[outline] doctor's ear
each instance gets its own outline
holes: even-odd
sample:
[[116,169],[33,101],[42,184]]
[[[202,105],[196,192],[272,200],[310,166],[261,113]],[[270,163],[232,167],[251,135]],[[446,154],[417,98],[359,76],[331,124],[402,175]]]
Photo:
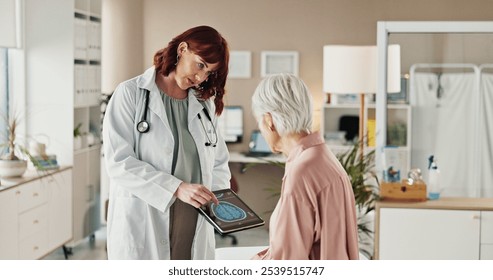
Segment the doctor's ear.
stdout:
[[178,55],[182,54],[182,53],[187,51],[188,47],[188,43],[184,42],[181,42],[178,46],[177,53]]

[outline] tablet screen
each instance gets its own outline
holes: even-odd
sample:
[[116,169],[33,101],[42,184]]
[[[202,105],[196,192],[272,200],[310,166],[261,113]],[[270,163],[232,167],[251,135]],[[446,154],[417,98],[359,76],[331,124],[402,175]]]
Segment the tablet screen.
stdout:
[[230,189],[225,189],[223,190],[213,191],[219,201],[219,205],[216,205],[212,202],[206,204],[198,209],[200,213],[204,215],[207,220],[216,228],[216,230],[222,234],[243,230],[264,225],[264,221],[247,205],[240,199],[236,193]]

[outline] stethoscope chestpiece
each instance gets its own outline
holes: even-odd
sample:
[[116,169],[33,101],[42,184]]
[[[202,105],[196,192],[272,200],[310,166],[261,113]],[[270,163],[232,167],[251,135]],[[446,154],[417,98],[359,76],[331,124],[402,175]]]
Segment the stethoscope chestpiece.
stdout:
[[145,133],[149,131],[150,127],[149,123],[145,120],[140,121],[137,125],[137,130],[141,133]]
[[144,88],[145,94],[145,102],[144,113],[142,119],[137,125],[137,131],[141,133],[145,133],[149,131],[150,127],[149,121],[148,123],[146,119],[149,102],[149,97],[150,91],[145,89]]

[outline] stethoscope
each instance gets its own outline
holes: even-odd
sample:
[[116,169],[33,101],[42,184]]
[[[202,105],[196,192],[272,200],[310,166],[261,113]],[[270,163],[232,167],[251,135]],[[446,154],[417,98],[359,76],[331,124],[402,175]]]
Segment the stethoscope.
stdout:
[[[208,111],[205,107],[203,107],[203,111],[207,118],[210,122],[213,129],[214,138],[214,142],[212,142],[210,138],[201,116],[200,113],[197,114],[202,126],[205,134],[207,138],[207,143],[206,141],[205,146],[209,146],[216,147],[218,142],[218,138],[216,129],[212,121],[212,119]],[[149,90],[145,90],[145,104],[144,113],[142,119],[137,125],[137,131],[141,133],[147,133],[150,129],[150,125],[148,121],[146,119],[149,101],[149,96],[150,92]]]

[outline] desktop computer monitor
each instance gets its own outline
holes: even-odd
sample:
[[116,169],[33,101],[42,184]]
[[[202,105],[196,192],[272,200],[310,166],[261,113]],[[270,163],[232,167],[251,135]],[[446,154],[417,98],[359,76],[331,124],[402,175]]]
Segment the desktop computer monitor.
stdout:
[[218,120],[218,129],[223,137],[226,143],[238,143],[242,142],[243,136],[243,108],[240,106],[225,106],[222,114]]

